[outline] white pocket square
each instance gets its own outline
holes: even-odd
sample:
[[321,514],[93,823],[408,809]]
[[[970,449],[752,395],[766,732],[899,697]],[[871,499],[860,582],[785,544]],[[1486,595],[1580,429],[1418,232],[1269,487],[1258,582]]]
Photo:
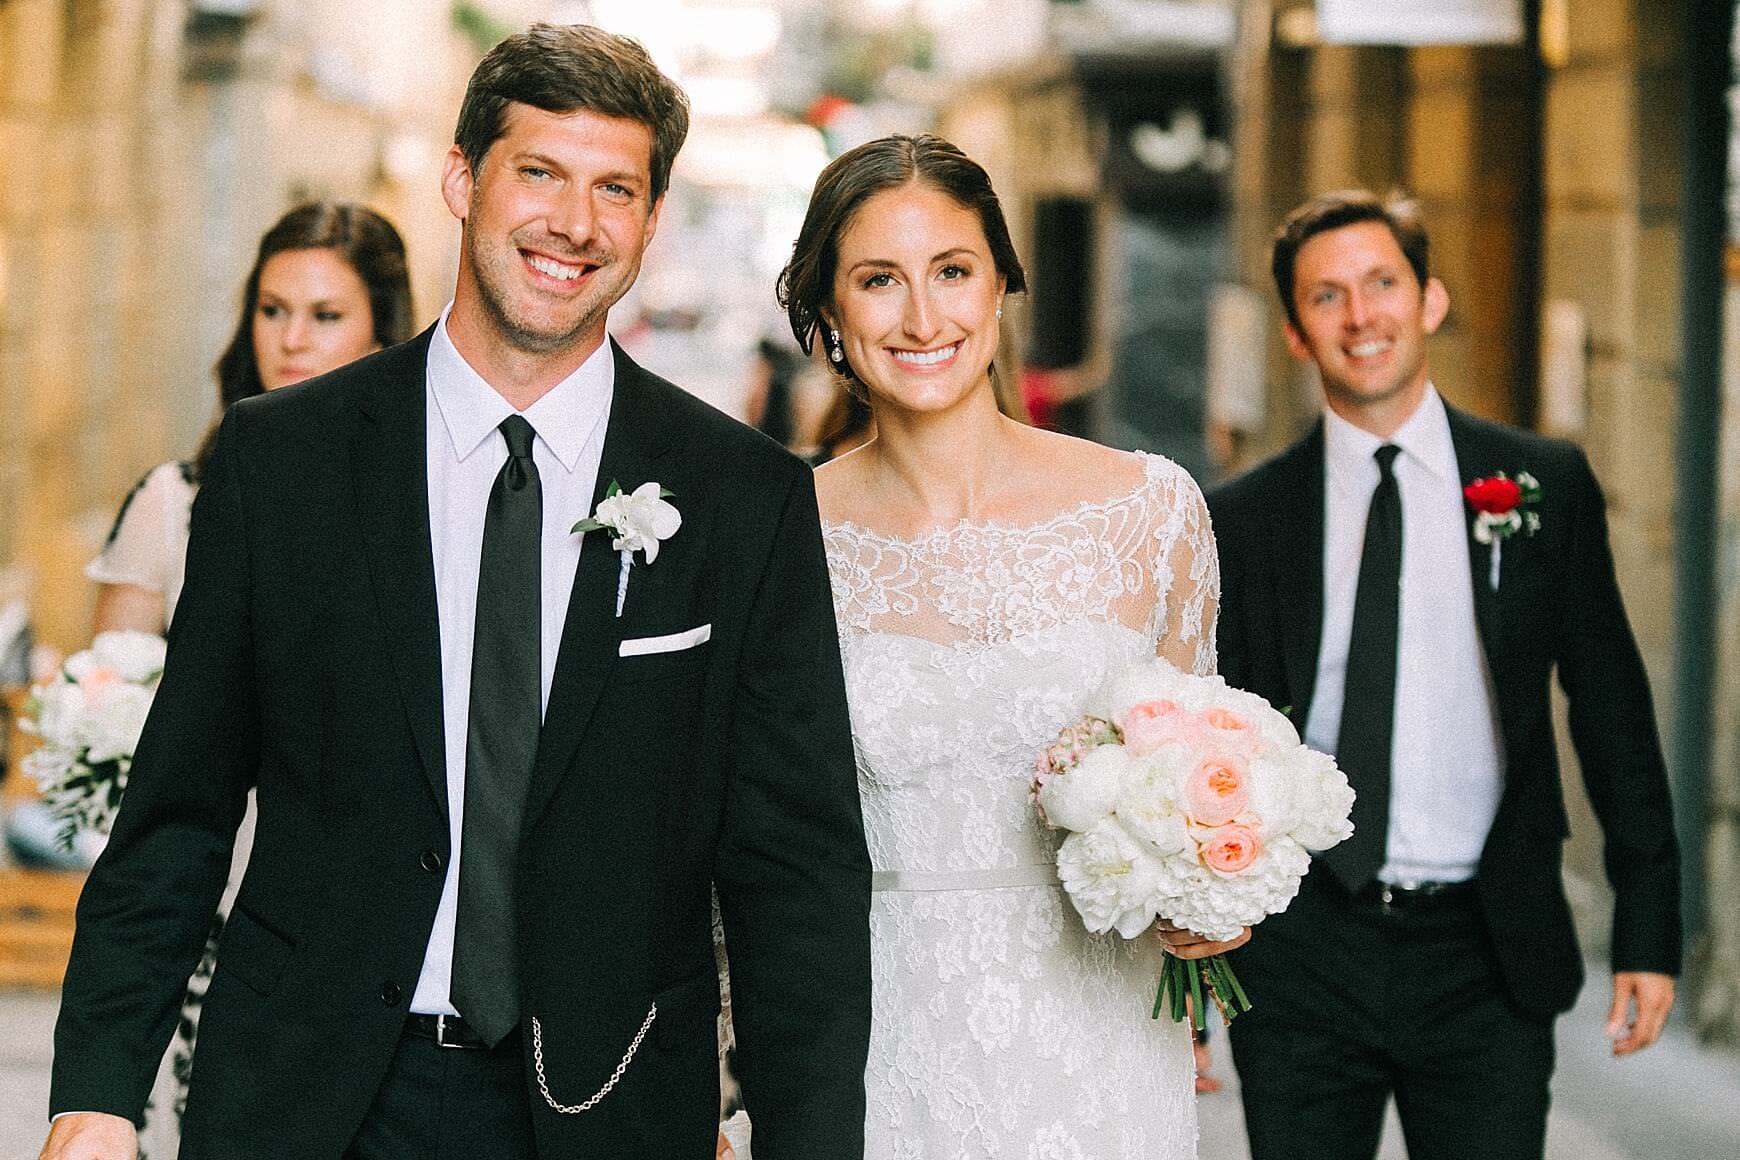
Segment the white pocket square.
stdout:
[[660,636],[626,639],[619,644],[619,657],[629,657],[678,651],[694,647],[710,639],[712,626],[708,623],[686,631]]

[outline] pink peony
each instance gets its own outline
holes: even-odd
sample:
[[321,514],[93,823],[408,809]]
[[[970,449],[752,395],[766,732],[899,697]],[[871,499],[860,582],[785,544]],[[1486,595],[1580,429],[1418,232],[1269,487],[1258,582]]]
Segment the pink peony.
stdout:
[[108,690],[121,682],[121,676],[113,667],[99,665],[88,669],[77,682],[89,697],[98,698]]
[[1210,743],[1224,747],[1229,746],[1239,752],[1251,752],[1259,746],[1260,737],[1252,720],[1234,711],[1218,706],[1212,706],[1201,713],[1197,718],[1204,738]]
[[1260,853],[1260,843],[1254,829],[1244,825],[1225,825],[1210,832],[1199,850],[1203,863],[1211,869],[1224,874],[1237,874],[1250,867]]
[[1185,786],[1186,809],[1194,821],[1204,826],[1224,826],[1245,809],[1249,800],[1249,786],[1244,770],[1232,761],[1221,757],[1208,757],[1197,764]]
[[1134,757],[1147,755],[1178,735],[1182,708],[1172,700],[1151,700],[1138,703],[1130,708],[1119,723],[1123,733],[1125,746]]

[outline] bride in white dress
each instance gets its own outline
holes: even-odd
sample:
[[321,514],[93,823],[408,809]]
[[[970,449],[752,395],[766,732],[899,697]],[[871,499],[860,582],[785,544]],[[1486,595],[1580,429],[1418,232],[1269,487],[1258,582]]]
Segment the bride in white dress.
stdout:
[[866,1079],[868,1160],[1176,1160],[1197,1154],[1192,1055],[1186,1026],[1148,1018],[1165,939],[1174,953],[1193,958],[1230,948],[1169,928],[1150,940],[1088,935],[1055,880],[1054,839],[1037,821],[1027,792],[1035,755],[1113,669],[1156,651],[1188,671],[1212,671],[1217,572],[1212,534],[1198,487],[1177,464],[1036,430],[999,414],[991,379],[1004,295],[1024,290],[1024,276],[984,170],[936,137],[892,137],[843,154],[821,175],[780,292],[801,342],[823,342],[832,366],[869,399],[879,431],[873,443],[818,470],[817,485],[842,644],[872,863],[873,1031]]

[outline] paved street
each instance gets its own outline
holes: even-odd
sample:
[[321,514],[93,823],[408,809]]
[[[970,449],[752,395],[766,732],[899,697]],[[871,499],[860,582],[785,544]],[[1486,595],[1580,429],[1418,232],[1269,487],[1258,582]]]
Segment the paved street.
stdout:
[[[1740,1152],[1740,1057],[1699,1048],[1684,1029],[1674,1025],[1663,1042],[1641,1056],[1616,1062],[1607,1056],[1600,1032],[1605,997],[1600,987],[1590,986],[1580,1006],[1559,1024],[1560,1064],[1555,1085],[1555,1105],[1549,1133],[1548,1160],[1734,1160]],[[30,1160],[41,1141],[55,996],[33,993],[0,993],[0,1160]],[[1247,1160],[1236,1093],[1221,1038],[1216,1071],[1229,1083],[1226,1090],[1203,1100],[1201,1160]],[[1380,1160],[1404,1160],[1399,1134],[1392,1122]]]

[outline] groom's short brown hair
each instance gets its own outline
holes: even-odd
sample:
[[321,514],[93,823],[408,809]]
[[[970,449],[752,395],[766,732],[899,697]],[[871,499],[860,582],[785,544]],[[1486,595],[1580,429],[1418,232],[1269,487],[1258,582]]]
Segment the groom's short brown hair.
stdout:
[[1330,192],[1314,197],[1289,213],[1272,238],[1271,267],[1278,293],[1290,323],[1297,327],[1299,320],[1293,295],[1294,270],[1298,252],[1309,239],[1321,233],[1368,221],[1381,223],[1390,230],[1414,272],[1422,291],[1428,282],[1429,241],[1419,203],[1398,189],[1382,199],[1364,188]]
[[505,133],[508,108],[519,102],[561,115],[581,110],[637,121],[648,126],[654,136],[650,155],[653,201],[668,189],[671,167],[689,131],[689,103],[683,91],[659,70],[639,42],[592,26],[539,23],[499,43],[482,59],[470,79],[457,122],[455,141],[475,178],[492,144]]

